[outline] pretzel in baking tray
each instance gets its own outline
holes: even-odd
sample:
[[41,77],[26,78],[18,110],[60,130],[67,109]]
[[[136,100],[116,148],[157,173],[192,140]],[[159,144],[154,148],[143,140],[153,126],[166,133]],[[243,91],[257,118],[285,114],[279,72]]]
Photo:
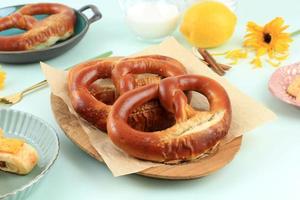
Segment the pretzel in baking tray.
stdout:
[[[70,37],[74,32],[74,28],[76,20],[76,16],[73,9],[61,4],[53,3],[38,3],[34,4],[28,4],[22,7],[18,10],[10,15],[2,18],[0,18],[0,31],[6,30],[12,28],[18,28],[26,31],[22,34],[7,36],[0,36],[0,51],[16,51],[38,49],[44,48],[50,46],[54,44],[59,40],[63,40]],[[45,18],[41,20],[36,19],[33,15],[42,15],[40,14],[50,15]]]
[[[229,98],[224,88],[214,80],[203,76],[193,75],[183,75],[181,76],[171,77],[164,79],[159,83],[150,84],[130,91],[124,94],[115,102],[109,115],[107,125],[108,135],[115,145],[130,155],[140,159],[166,163],[177,163],[183,161],[193,160],[200,157],[213,148],[225,137],[228,132],[231,121],[231,106]],[[158,99],[164,108],[175,115],[176,123],[168,128],[159,131],[147,132],[137,130],[128,125],[128,118],[133,110],[137,107],[144,104],[154,99]],[[208,100],[210,107],[208,111],[198,111],[190,106],[184,91],[195,91],[204,95]]]
[[[155,55],[151,55],[149,56],[144,56],[114,60],[110,59],[89,61],[76,66],[69,71],[68,80],[68,85],[69,93],[73,107],[80,116],[101,130],[106,132],[106,126],[107,118],[112,106],[111,106],[118,97],[129,90],[152,83],[158,83],[161,79],[169,76],[186,74],[186,71],[182,64],[176,60],[168,57]],[[128,118],[128,123],[134,128],[138,130],[148,131],[152,131],[165,128],[176,122],[173,115],[162,108],[157,100],[154,100],[135,109]],[[93,87],[90,91],[91,85],[100,79],[112,79],[114,88],[108,88],[104,89],[100,87]],[[115,94],[111,94],[113,90],[115,90]],[[150,75],[147,73],[153,74],[155,75]]]

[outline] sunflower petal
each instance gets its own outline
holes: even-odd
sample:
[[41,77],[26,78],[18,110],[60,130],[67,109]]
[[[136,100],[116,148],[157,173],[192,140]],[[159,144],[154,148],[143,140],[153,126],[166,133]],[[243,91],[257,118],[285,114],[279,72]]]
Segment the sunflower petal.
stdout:
[[251,65],[252,63],[255,67],[256,68],[261,68],[262,67],[262,63],[260,57],[256,56],[251,62]]
[[6,77],[6,73],[0,68],[0,89],[3,89],[4,87],[4,85]]
[[281,63],[280,61],[274,61],[270,59],[267,59],[267,61],[270,65],[274,67],[278,67]]

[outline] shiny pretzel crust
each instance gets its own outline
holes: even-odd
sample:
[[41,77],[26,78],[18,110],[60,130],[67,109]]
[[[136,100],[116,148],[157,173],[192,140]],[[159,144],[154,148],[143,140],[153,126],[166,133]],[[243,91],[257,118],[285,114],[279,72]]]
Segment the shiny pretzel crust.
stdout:
[[[200,157],[217,145],[227,134],[230,126],[231,118],[231,108],[230,101],[226,92],[218,83],[213,80],[206,77],[194,75],[184,75],[182,76],[172,77],[164,79],[158,84],[152,84],[127,92],[116,101],[109,115],[107,126],[109,136],[115,145],[130,155],[140,159],[166,163],[177,163],[183,161],[193,160]],[[164,130],[149,133],[135,130],[127,124],[127,120],[128,116],[136,106],[140,106],[149,101],[158,98],[164,108],[174,113],[177,121],[176,124]],[[210,111],[197,111],[190,107],[187,103],[184,96],[177,95],[180,90],[194,90],[203,94],[207,97],[210,104]],[[184,117],[175,114],[175,112],[184,113]],[[174,105],[178,105],[178,110]]]
[[[140,87],[152,83],[158,83],[162,78],[176,74],[181,75],[186,73],[186,72],[182,64],[175,60],[164,56],[151,55],[149,56],[143,56],[118,60],[101,60],[89,61],[76,66],[70,70],[68,77],[68,85],[69,93],[73,107],[79,115],[102,131],[106,132],[106,126],[107,118],[112,106],[107,104],[101,100],[97,99],[93,94],[97,96],[105,99],[112,104],[114,100],[108,98],[112,96],[116,98],[123,92],[127,91],[129,85],[133,86],[133,88]],[[157,100],[154,100],[138,107],[132,112],[128,120],[128,124],[138,130],[149,131],[155,131],[160,129],[164,129],[176,123],[172,114],[164,110]],[[115,89],[115,95],[111,94],[111,90],[102,90],[102,92],[92,91],[92,93],[88,90],[91,84],[100,79],[112,79]],[[130,83],[126,82],[123,77],[130,77]],[[135,64],[131,65],[133,61]],[[121,87],[122,92],[119,91]],[[124,83],[123,86],[120,82]],[[149,75],[150,73],[154,75]]]
[[[28,4],[21,8],[16,12],[6,17],[0,18],[0,31],[5,30],[11,28],[17,28],[26,30],[26,32],[22,34],[9,36],[0,36],[0,50],[5,51],[13,51],[28,50],[41,49],[50,46],[54,44],[58,41],[63,40],[70,37],[74,32],[74,28],[76,20],[76,16],[73,9],[61,4],[51,3],[40,3],[36,4]],[[49,14],[49,16],[44,19],[40,20],[36,20],[33,16],[39,14]]]

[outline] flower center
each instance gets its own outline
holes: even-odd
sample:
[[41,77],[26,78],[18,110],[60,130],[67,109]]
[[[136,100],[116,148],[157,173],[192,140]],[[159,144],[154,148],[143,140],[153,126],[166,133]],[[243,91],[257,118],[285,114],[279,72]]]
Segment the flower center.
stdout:
[[268,33],[264,33],[263,36],[264,42],[268,44],[271,42],[272,38],[270,34]]

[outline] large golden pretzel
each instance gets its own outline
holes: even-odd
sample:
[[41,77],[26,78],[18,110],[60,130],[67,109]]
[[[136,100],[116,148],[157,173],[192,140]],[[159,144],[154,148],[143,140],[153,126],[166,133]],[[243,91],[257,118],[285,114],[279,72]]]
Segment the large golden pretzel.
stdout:
[[[76,66],[69,71],[68,80],[68,87],[73,107],[78,114],[86,120],[101,130],[106,132],[106,124],[108,115],[112,107],[112,105],[109,105],[101,99],[97,99],[89,90],[90,86],[98,79],[112,79],[116,89],[117,94],[113,96],[117,97],[127,91],[154,82],[159,82],[161,78],[163,78],[174,75],[180,75],[187,74],[182,64],[175,60],[174,59],[163,56],[152,55],[118,60],[102,60],[90,61]],[[136,109],[130,116],[128,120],[130,125],[136,129],[149,131],[167,127],[174,122],[174,118],[172,114],[164,110],[160,105],[158,101],[153,101],[146,104],[146,105]],[[147,73],[159,75],[152,78],[147,77],[139,78],[136,75]],[[97,96],[108,97],[112,94],[104,91],[102,93],[96,92]],[[108,100],[112,104],[114,100]]]
[[[212,79],[203,76],[193,75],[183,75],[181,76],[171,77],[164,79],[159,83],[150,84],[127,92],[120,97],[114,104],[109,115],[107,125],[108,134],[114,144],[127,153],[132,156],[141,159],[159,162],[177,163],[178,162],[196,159],[216,146],[225,136],[228,132],[231,121],[231,107],[229,98],[222,86]],[[164,130],[152,132],[145,132],[135,129],[128,125],[127,120],[133,110],[137,107],[144,104],[154,99],[158,99],[163,107],[168,111],[174,114],[176,119],[176,124]],[[184,91],[196,91],[206,96],[210,105],[209,111],[199,111],[194,109],[189,105]]]

